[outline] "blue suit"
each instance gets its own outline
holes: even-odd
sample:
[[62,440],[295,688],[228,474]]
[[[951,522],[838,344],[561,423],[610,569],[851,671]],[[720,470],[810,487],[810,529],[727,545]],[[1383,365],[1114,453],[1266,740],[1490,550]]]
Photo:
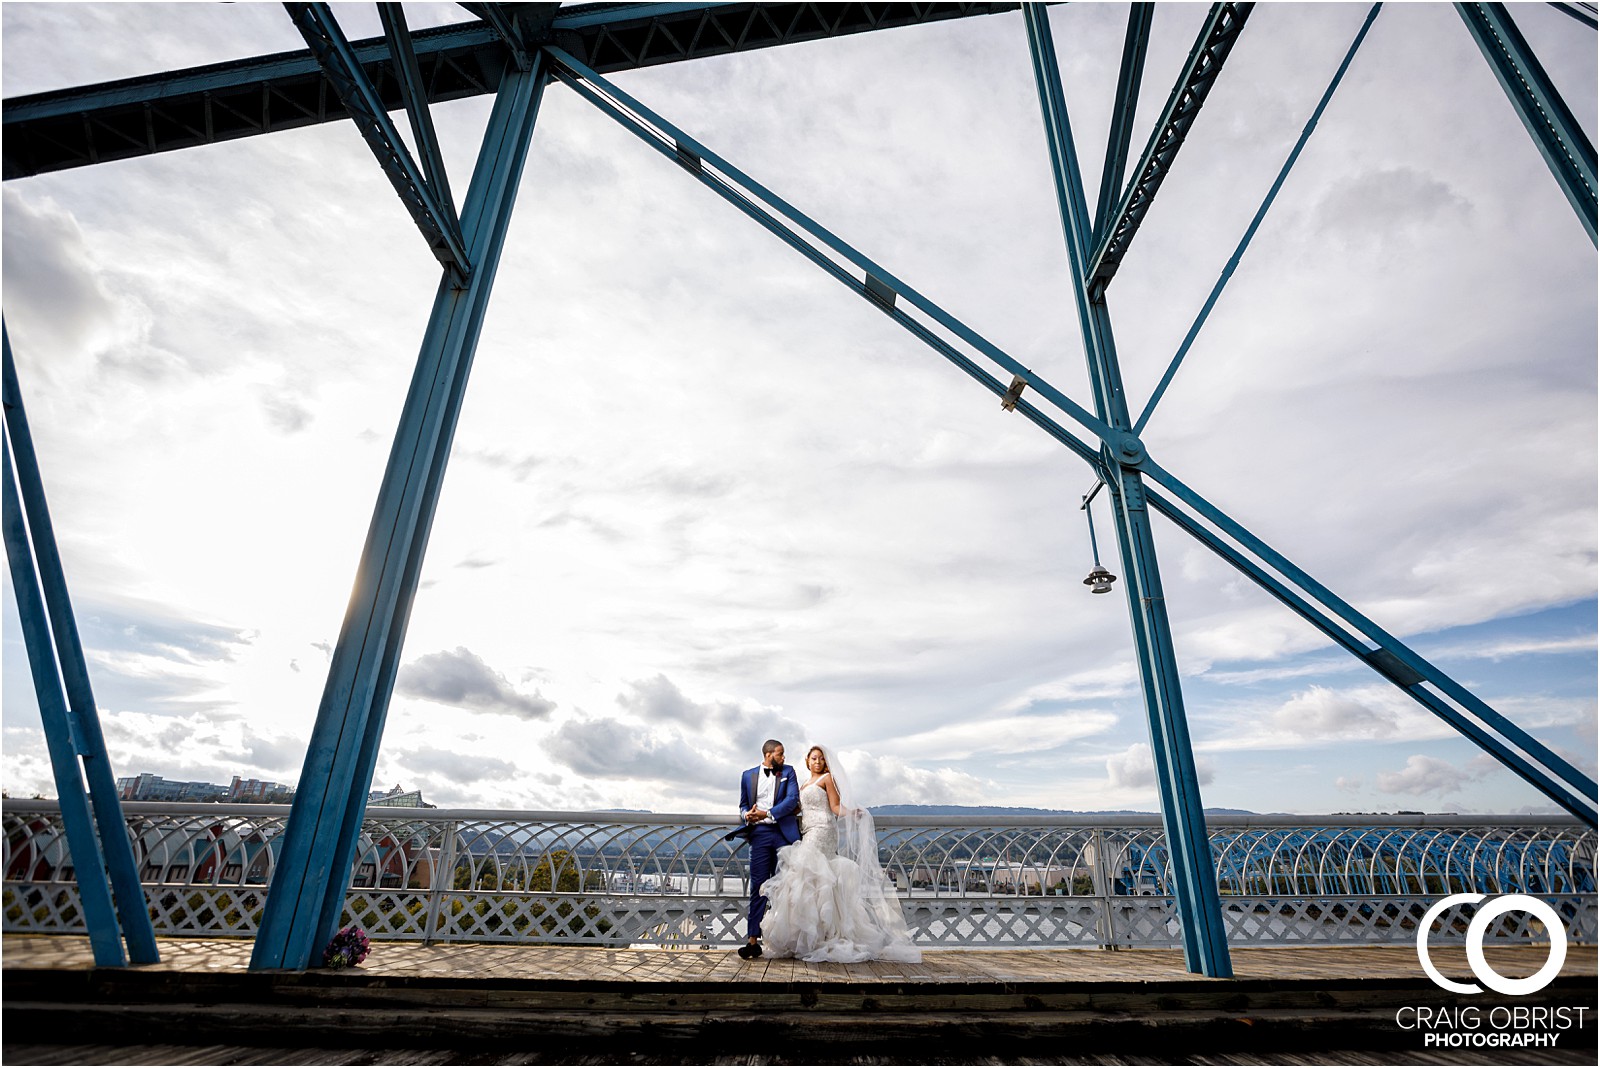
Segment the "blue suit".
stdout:
[[[799,789],[797,776],[793,768],[785,764],[780,774],[769,813],[776,822],[772,824],[763,823],[752,825],[749,839],[751,847],[750,868],[750,900],[747,931],[749,936],[759,938],[768,902],[762,892],[763,885],[776,869],[778,849],[800,840],[800,830],[797,817],[799,808]],[[760,777],[765,769],[756,766],[742,774],[739,809],[741,816],[755,805]]]

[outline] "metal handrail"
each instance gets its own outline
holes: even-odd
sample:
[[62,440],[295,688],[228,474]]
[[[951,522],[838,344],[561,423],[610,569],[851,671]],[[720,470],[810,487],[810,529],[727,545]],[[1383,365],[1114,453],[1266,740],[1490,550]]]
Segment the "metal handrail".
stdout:
[[[732,815],[369,807],[346,895],[347,917],[378,938],[449,941],[704,945],[740,941],[749,874],[746,851],[725,839]],[[1425,815],[1267,815],[1216,813],[1208,826],[1230,940],[1247,945],[1409,941],[1432,901],[1450,893],[1531,893],[1551,903],[1567,919],[1569,939],[1593,942],[1596,930],[1595,833],[1573,817]],[[932,946],[1169,946],[1181,941],[1160,817],[1150,814],[951,818],[879,815],[880,855],[917,942]],[[288,805],[127,802],[123,807],[153,924],[163,934],[234,936],[255,934],[287,823]],[[4,826],[4,930],[37,932],[81,932],[84,921],[56,802],[7,798],[0,808]],[[1540,940],[1548,934],[1509,913],[1488,934],[1501,941]],[[1472,905],[1446,912],[1438,938],[1462,938]]]

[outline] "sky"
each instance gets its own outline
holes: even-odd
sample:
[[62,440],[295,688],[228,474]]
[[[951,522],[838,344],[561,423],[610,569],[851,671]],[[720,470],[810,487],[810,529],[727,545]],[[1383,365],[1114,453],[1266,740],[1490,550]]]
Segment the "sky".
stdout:
[[[1095,476],[1071,453],[560,84],[545,94],[439,504],[374,781],[456,808],[729,813],[764,738],[834,747],[861,803],[1157,810],[1125,596],[1088,593],[1091,545],[1079,502]],[[115,774],[295,782],[437,280],[437,263],[349,122],[10,181],[3,186],[4,311]],[[1450,5],[1387,5],[1142,438],[1159,463],[1591,776],[1596,772],[1596,251]],[[613,80],[1087,406],[1089,391],[1021,15],[1013,12],[621,73]],[[1158,516],[1154,528],[1205,805],[1267,812],[1554,812],[1550,802]],[[1141,410],[1354,37],[1366,5],[1258,4],[1108,293],[1124,380]],[[4,97],[303,47],[279,4],[4,4],[0,11]],[[1049,9],[1091,204],[1095,197],[1128,7],[1090,2]],[[55,791],[7,574],[3,613],[3,778],[12,797]],[[1596,35],[1549,5],[1517,4],[1513,14],[1586,131],[1596,133]],[[1204,17],[1204,5],[1159,4],[1133,142],[1142,146]],[[464,194],[490,102],[482,97],[433,109],[454,191]],[[351,38],[381,33],[373,5],[333,5]],[[468,17],[452,5],[405,4],[412,28]],[[1102,561],[1122,575],[1103,494],[1094,507]]]

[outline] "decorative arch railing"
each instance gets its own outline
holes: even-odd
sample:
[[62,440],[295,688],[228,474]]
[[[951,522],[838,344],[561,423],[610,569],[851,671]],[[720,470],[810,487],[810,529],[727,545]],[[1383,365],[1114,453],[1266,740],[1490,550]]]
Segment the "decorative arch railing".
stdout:
[[[707,946],[741,941],[749,875],[746,849],[723,838],[731,823],[714,816],[373,808],[367,814],[347,889],[347,918],[380,939],[577,944]],[[1409,942],[1429,905],[1447,894],[1520,892],[1543,898],[1566,919],[1569,940],[1593,943],[1597,928],[1594,831],[1568,817],[1251,816],[1216,820],[1208,828],[1230,942],[1242,945]],[[1174,946],[1181,942],[1168,853],[1158,816],[954,820],[940,817],[885,817],[879,828],[880,854],[918,943],[930,947]],[[287,806],[126,803],[127,829],[155,930],[167,936],[254,936],[288,821]],[[4,801],[4,931],[83,934],[85,928],[58,806],[52,801]],[[1548,936],[1529,916],[1511,911],[1491,927],[1491,939],[1538,942]],[[1446,912],[1436,938],[1462,938],[1472,907]]]

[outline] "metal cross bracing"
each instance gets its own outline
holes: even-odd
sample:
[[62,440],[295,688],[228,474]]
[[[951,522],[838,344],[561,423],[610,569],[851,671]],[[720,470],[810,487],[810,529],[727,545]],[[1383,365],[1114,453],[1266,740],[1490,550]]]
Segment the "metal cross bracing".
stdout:
[[[312,49],[5,101],[5,177],[10,178],[352,117],[444,269],[323,697],[257,936],[253,967],[308,967],[342,916],[345,874],[356,861],[366,797],[451,441],[543,88],[560,81],[918,338],[1090,465],[1110,492],[1156,764],[1172,890],[1189,967],[1209,975],[1228,976],[1227,937],[1236,926],[1221,911],[1149,515],[1158,511],[1590,827],[1595,823],[1596,786],[1588,777],[1382,629],[1154,461],[1138,436],[1160,393],[1134,423],[1122,385],[1105,291],[1247,21],[1251,4],[1214,4],[1129,181],[1119,196],[1151,27],[1151,6],[1135,4],[1130,15],[1097,211],[1091,219],[1045,9],[1024,4],[1024,16],[1094,396],[1092,412],[691,135],[604,78],[611,71],[908,24],[1008,10],[1017,5],[601,4],[579,6],[470,4],[480,23],[410,34],[396,5],[383,5],[384,40],[348,43],[325,4],[287,4]],[[1497,72],[1581,216],[1593,199],[1593,153],[1522,45],[1489,4],[1483,7],[1516,77]],[[476,171],[458,220],[427,112],[433,102],[491,92],[497,95]],[[1375,6],[1234,256],[1241,255],[1377,13]],[[404,108],[421,158],[414,160],[386,112]],[[1563,178],[1555,156],[1578,160],[1577,180]],[[102,941],[108,921],[102,909],[88,921]],[[23,608],[29,626],[39,624],[42,606]],[[70,737],[73,719],[45,730]],[[12,567],[33,566],[19,547]],[[1482,44],[1472,11],[1462,14]]]

